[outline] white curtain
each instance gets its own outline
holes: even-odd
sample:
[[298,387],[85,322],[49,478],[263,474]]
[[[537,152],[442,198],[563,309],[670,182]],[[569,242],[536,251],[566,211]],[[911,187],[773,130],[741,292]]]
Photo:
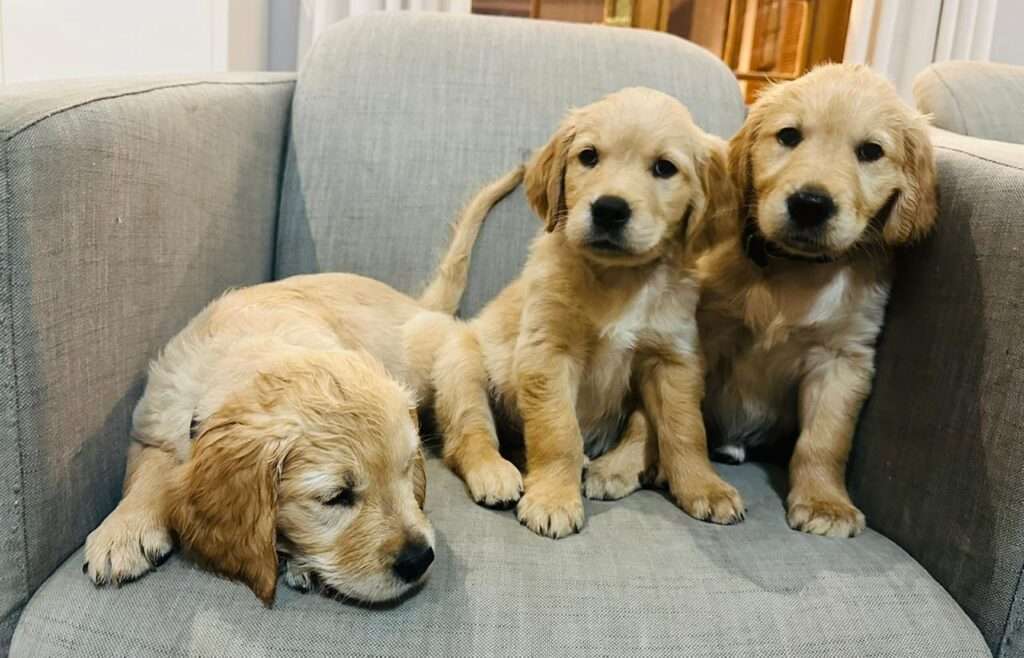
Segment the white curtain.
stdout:
[[431,11],[468,14],[471,10],[471,0],[302,0],[299,12],[296,62],[301,63],[306,53],[320,34],[335,22],[347,17],[382,11]]
[[952,60],[988,60],[991,53],[997,13],[1001,3],[1015,3],[1021,0],[853,0],[844,58],[848,62],[868,64],[893,81],[903,96],[910,101],[913,78],[932,62]]

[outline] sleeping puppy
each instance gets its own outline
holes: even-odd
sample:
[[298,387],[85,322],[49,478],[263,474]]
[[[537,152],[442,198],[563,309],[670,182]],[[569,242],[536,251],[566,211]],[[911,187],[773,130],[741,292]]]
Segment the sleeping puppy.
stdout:
[[[534,242],[522,274],[470,323],[451,335],[435,363],[435,409],[444,436],[444,459],[465,481],[473,500],[498,507],[516,503],[518,520],[535,532],[555,539],[577,532],[585,520],[580,485],[585,456],[598,456],[617,440],[630,413],[644,413],[657,437],[664,472],[675,501],[692,516],[722,524],[741,520],[744,508],[737,491],[718,476],[709,461],[700,409],[703,379],[695,315],[698,293],[692,253],[702,226],[722,207],[722,191],[729,189],[723,144],[699,130],[679,101],[652,89],[632,88],[616,92],[591,105],[571,112],[550,140],[528,163],[525,179],[527,198],[546,228]],[[490,404],[492,394],[501,415],[524,434],[527,470],[524,481],[516,467],[501,456]]]
[[173,549],[175,536],[186,550],[214,571],[247,584],[266,605],[272,604],[279,571],[290,585],[306,590],[318,583],[346,597],[371,602],[397,598],[424,580],[433,559],[434,533],[422,510],[426,486],[417,425],[417,403],[430,403],[432,361],[443,338],[457,322],[452,316],[464,289],[472,244],[487,210],[522,179],[521,168],[484,188],[462,214],[437,276],[418,302],[377,281],[349,274],[297,276],[232,292],[213,302],[172,339],[151,367],[145,392],[135,409],[124,496],[119,505],[86,540],[84,570],[96,584],[119,584],[142,576]]
[[[865,528],[865,517],[851,502],[845,484],[845,469],[857,418],[872,384],[875,348],[890,287],[890,259],[895,248],[922,238],[933,228],[937,213],[934,162],[925,118],[904,104],[890,84],[865,66],[831,65],[817,68],[800,79],[769,88],[752,107],[746,123],[729,145],[729,169],[746,202],[733,224],[718,224],[720,242],[699,259],[703,293],[698,317],[708,375],[704,412],[714,453],[731,462],[743,462],[749,448],[787,437],[798,437],[789,467],[788,523],[795,529],[827,536],[854,536]],[[652,446],[642,448],[642,437],[596,466],[629,481],[651,464]]]

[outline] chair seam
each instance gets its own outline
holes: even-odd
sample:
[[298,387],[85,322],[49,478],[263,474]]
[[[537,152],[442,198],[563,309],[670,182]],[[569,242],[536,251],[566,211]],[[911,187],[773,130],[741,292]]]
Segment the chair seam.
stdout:
[[292,116],[294,105],[294,94],[289,101],[285,126],[285,134],[282,143],[280,158],[279,162],[280,170],[278,177],[278,188],[276,198],[271,256],[270,265],[269,281],[277,280],[277,272],[279,256],[279,244],[282,220],[282,208],[285,195],[285,181],[288,163],[288,153],[291,146],[292,132]]
[[135,90],[96,96],[70,105],[58,108],[32,120],[22,126],[18,127],[3,137],[3,141],[8,142],[21,133],[50,118],[78,108],[98,102],[145,94],[156,91],[205,85],[222,86],[252,86],[295,85],[295,78],[286,80],[256,81],[239,82],[232,81],[196,80],[178,83],[170,83],[157,85]]
[[1007,648],[1006,641],[1010,634],[1011,630],[1011,623],[1016,602],[1021,592],[1021,588],[1024,583],[1024,564],[1023,562],[1020,571],[1019,569],[1016,585],[1010,599],[1005,622],[999,638],[998,650],[998,654],[997,658],[1001,658]]
[[962,129],[964,135],[969,135],[966,119],[961,107],[957,96],[939,71],[935,70],[933,66],[932,72],[944,88],[951,99],[954,107],[956,110]]
[[969,151],[953,147],[942,145],[937,145],[935,149],[958,153],[978,160],[979,160],[1004,167],[1015,171],[1024,172],[1024,167],[1022,167],[997,160],[985,157]]
[[19,481],[18,485],[21,501],[19,506],[21,521],[23,572],[23,592],[20,601],[8,611],[11,615],[17,610],[19,615],[30,593],[30,564],[28,546],[27,515],[25,501],[25,460],[23,434],[21,415],[19,374],[15,346],[16,341],[14,291],[13,243],[11,219],[11,210],[12,198],[10,172],[10,148],[6,140],[2,148],[4,189],[2,218],[6,232],[6,244],[4,245],[8,270],[5,283],[8,291],[8,302],[7,315],[10,325],[8,333],[9,345],[8,363],[10,362],[13,392],[13,423],[15,450],[18,460]]

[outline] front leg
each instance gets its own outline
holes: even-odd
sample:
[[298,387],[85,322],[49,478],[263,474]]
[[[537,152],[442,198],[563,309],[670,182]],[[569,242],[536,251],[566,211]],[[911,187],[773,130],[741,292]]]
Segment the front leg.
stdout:
[[170,553],[174,544],[164,510],[164,504],[171,474],[178,464],[174,456],[160,449],[133,441],[129,449],[128,464],[123,497],[118,505],[86,539],[83,571],[97,585],[113,584],[118,585],[137,579],[152,569]]
[[523,496],[516,507],[519,521],[538,534],[554,538],[560,538],[579,531],[585,521],[581,492],[581,478],[583,463],[583,442],[575,411],[576,392],[578,388],[578,373],[571,356],[561,351],[544,339],[519,349],[517,355],[517,403],[523,426],[527,465]]
[[672,496],[681,508],[695,518],[722,524],[733,524],[743,519],[745,512],[742,500],[736,489],[721,479],[710,462],[701,408],[703,393],[703,369],[699,358],[668,353],[647,357],[641,370],[641,388],[644,405],[656,433],[659,458],[659,480],[664,479]]
[[873,371],[873,354],[867,353],[852,355],[812,355],[813,366],[801,381],[799,395],[801,430],[789,465],[790,479],[787,520],[792,528],[813,534],[837,537],[853,537],[865,528],[865,516],[851,501],[845,485],[845,471],[858,415],[870,388]]

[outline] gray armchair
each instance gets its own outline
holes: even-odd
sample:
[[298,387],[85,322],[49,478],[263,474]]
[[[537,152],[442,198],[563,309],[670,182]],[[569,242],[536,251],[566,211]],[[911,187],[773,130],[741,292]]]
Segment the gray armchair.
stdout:
[[[721,468],[749,503],[748,520],[732,528],[693,521],[657,492],[643,491],[615,503],[587,502],[588,524],[580,535],[554,542],[521,529],[512,513],[477,508],[438,460],[429,460],[427,509],[438,531],[437,562],[424,589],[396,607],[369,609],[280,588],[274,608],[265,610],[245,587],[219,579],[174,556],[157,571],[119,589],[95,589],[81,573],[81,543],[119,498],[130,412],[143,384],[145,363],[204,303],[225,288],[310,271],[355,270],[412,292],[428,275],[445,240],[447,222],[480,184],[521,161],[547,137],[564,111],[627,85],[655,86],[684,100],[704,129],[729,137],[743,121],[744,107],[734,78],[713,56],[677,38],[648,32],[520,20],[432,15],[393,15],[344,20],[318,42],[297,82],[286,76],[260,75],[193,79],[54,84],[9,88],[0,101],[2,241],[0,283],[1,481],[0,634],[12,655],[459,655],[590,654],[908,656],[1024,656],[1019,579],[1024,558],[1022,347],[1019,330],[1024,270],[1018,252],[1024,231],[1024,151],[961,137],[939,142],[944,212],[938,236],[904,256],[881,351],[877,385],[858,437],[850,481],[872,527],[856,540],[830,540],[790,531],[784,521],[781,469],[757,464]],[[517,273],[538,223],[517,193],[491,213],[476,252],[464,313],[471,314]]]

